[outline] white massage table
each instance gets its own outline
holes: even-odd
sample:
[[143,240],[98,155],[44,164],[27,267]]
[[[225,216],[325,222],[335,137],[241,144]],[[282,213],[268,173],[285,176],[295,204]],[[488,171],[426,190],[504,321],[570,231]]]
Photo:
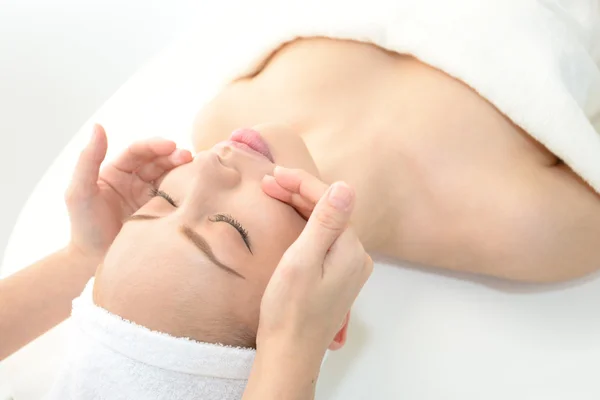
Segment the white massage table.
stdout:
[[[594,276],[572,283],[550,286],[523,285],[396,265],[379,263],[355,306],[347,346],[326,358],[318,386],[317,399],[498,400],[600,400],[600,277]],[[62,196],[79,152],[89,137],[92,121],[104,124],[109,135],[109,158],[135,139],[158,135],[171,138],[190,148],[190,126],[195,113],[217,88],[211,77],[220,66],[214,57],[206,57],[221,46],[205,35],[192,35],[173,45],[130,79],[82,128],[55,161],[26,203],[7,248],[2,271],[4,275],[23,267],[65,244],[68,239],[68,222]],[[48,388],[59,367],[68,343],[67,321],[0,364],[0,379],[15,400],[39,399]]]

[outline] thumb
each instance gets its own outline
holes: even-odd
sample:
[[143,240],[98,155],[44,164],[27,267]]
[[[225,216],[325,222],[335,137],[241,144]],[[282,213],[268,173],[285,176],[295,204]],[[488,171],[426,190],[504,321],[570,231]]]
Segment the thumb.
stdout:
[[103,127],[95,123],[93,130],[93,134],[87,146],[83,149],[77,162],[69,189],[69,192],[77,197],[84,197],[93,194],[97,187],[100,167],[106,155],[107,149],[107,138]]
[[329,249],[340,235],[347,227],[354,204],[355,195],[353,190],[350,186],[343,182],[337,182],[330,186],[326,193],[320,199],[314,209],[304,229],[296,242],[304,249],[309,252],[310,256],[323,261]]

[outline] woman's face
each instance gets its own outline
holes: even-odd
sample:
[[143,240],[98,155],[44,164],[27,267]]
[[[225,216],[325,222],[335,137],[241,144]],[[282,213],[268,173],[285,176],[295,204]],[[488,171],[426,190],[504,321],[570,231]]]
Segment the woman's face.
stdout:
[[[260,303],[265,286],[284,252],[300,233],[306,223],[293,208],[266,195],[261,188],[261,179],[268,174],[272,174],[275,164],[262,155],[232,146],[225,142],[197,154],[193,162],[175,169],[158,184],[159,189],[149,201],[124,224],[97,273],[94,294],[97,304],[118,315],[152,329],[203,341],[239,345],[252,345],[256,334]],[[317,170],[302,140],[283,127],[267,126],[261,132],[277,164],[304,169],[318,175]]]

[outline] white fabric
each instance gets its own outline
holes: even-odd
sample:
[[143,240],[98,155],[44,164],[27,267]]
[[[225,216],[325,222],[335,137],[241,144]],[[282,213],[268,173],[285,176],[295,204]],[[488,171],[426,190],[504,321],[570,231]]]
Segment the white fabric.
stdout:
[[408,53],[466,83],[495,105],[498,109],[559,157],[600,193],[600,2],[593,0],[376,0],[372,1],[325,2],[339,7],[325,7],[322,2],[270,2],[260,10],[269,10],[268,17],[253,19],[256,14],[244,9],[242,21],[231,21],[244,36],[243,52],[235,48],[236,54],[228,72],[234,76],[250,71],[278,46],[297,37],[322,36],[367,42],[401,53]]
[[[384,45],[390,40],[387,32],[402,32],[412,44],[405,51],[420,52],[420,57],[459,76],[489,98],[495,92],[498,107],[518,122],[528,121],[527,129],[554,140],[572,141],[577,151],[554,149],[567,159],[580,159],[577,170],[591,182],[598,182],[591,156],[599,157],[596,133],[586,120],[597,112],[597,65],[591,62],[590,54],[599,59],[595,20],[598,11],[593,1],[563,1],[503,0],[487,1],[439,0],[392,1],[400,11],[385,13],[388,2],[370,1],[361,10],[351,2],[314,4],[259,1],[219,3],[225,11],[213,10],[198,17],[198,32],[181,40],[134,76],[85,125],[50,168],[26,204],[7,248],[3,273],[13,272],[55,249],[68,240],[68,222],[61,198],[79,151],[88,138],[92,122],[104,123],[109,134],[111,156],[135,139],[158,135],[169,137],[188,147],[193,116],[227,76],[239,74],[242,61],[255,59],[258,52],[268,52],[269,44],[256,44],[257,37],[269,38],[275,26],[293,25],[292,15],[306,19],[314,13],[314,25],[325,20],[342,35],[342,24],[357,21],[356,39],[374,39]],[[600,369],[600,279],[597,275],[577,282],[550,286],[514,284],[379,262],[353,310],[347,347],[326,358],[318,385],[317,399],[430,399],[493,400],[499,399],[589,400],[600,398],[597,373]],[[16,400],[39,399],[54,379],[67,347],[66,322],[3,363],[2,367]],[[387,30],[372,22],[379,17],[398,22]],[[488,68],[490,80],[483,79]]]
[[59,377],[45,400],[67,400],[72,399],[99,400],[103,399],[144,400],[152,399],[185,400],[191,399],[222,400],[239,399],[243,394],[254,358],[254,350],[198,342],[153,331],[121,318],[95,305],[92,296],[94,279],[92,278],[80,296],[73,301],[72,319],[74,326],[70,340],[69,355]]

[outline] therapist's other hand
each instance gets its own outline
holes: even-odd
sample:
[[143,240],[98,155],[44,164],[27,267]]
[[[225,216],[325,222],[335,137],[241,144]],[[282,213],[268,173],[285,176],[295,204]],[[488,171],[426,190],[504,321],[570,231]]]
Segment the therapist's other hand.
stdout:
[[307,356],[321,359],[327,348],[336,349],[342,346],[345,340],[349,311],[360,290],[372,272],[373,264],[349,223],[354,203],[354,192],[347,184],[340,182],[328,187],[313,177],[309,177],[315,180],[308,183],[312,188],[325,187],[324,191],[311,190],[307,202],[314,201],[315,205],[311,211],[305,228],[297,240],[286,251],[267,286],[262,300],[257,341],[258,348],[283,341],[303,350]]
[[100,168],[107,151],[107,136],[102,126],[95,125],[91,140],[82,151],[75,168],[70,185],[65,194],[65,199],[71,223],[71,241],[70,246],[87,257],[101,259],[121,228],[123,220],[131,215],[149,200],[151,191],[155,186],[154,182],[159,181],[165,173],[176,167],[192,160],[192,155],[188,150],[177,149],[174,142],[165,139],[157,138],[136,142],[131,145],[113,161]]

